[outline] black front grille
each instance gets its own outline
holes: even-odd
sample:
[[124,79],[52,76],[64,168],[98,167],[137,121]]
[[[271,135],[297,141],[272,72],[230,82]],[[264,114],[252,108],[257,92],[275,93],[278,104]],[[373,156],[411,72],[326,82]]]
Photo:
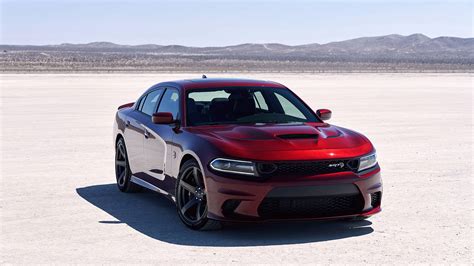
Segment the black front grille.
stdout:
[[260,205],[258,209],[259,216],[265,219],[305,218],[313,218],[337,216],[351,215],[360,213],[364,206],[364,201],[361,194],[356,194],[352,195],[326,196],[296,198],[265,198]]
[[314,161],[283,162],[267,163],[258,163],[258,169],[275,169],[271,172],[265,171],[261,171],[262,176],[305,176],[323,174],[334,173],[348,171],[357,171],[358,163],[357,159],[351,160],[336,160]]

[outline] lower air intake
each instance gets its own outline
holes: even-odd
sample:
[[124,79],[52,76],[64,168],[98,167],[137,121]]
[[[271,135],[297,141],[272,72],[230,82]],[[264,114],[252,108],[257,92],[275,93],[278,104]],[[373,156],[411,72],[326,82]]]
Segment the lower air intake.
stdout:
[[381,192],[374,192],[376,193],[371,193],[371,203],[372,207],[375,207],[373,208],[380,206],[381,202]]
[[364,202],[363,197],[359,194],[355,194],[353,195],[331,196],[326,196],[295,198],[265,198],[260,205],[258,209],[259,216],[265,219],[305,218],[314,218],[349,215],[361,213],[364,206]]

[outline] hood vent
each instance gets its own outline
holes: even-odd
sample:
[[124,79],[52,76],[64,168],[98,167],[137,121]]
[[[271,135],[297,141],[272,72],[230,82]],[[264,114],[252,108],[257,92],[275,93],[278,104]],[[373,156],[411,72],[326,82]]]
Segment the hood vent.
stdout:
[[276,136],[282,139],[289,139],[287,140],[294,139],[316,139],[318,138],[318,134],[286,134],[282,135],[278,135]]

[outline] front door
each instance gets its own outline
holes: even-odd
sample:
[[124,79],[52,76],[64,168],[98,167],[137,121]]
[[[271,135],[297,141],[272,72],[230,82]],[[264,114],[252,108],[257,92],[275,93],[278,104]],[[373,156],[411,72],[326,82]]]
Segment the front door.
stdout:
[[[144,152],[146,159],[147,169],[146,173],[156,179],[155,181],[159,188],[169,193],[174,192],[174,179],[170,178],[170,172],[174,163],[173,156],[173,139],[175,135],[175,124],[166,125],[160,124],[154,124],[150,121],[144,126],[148,133],[144,141]],[[179,119],[179,94],[177,90],[173,88],[167,88],[158,106],[157,112],[168,112],[172,114],[174,119]]]

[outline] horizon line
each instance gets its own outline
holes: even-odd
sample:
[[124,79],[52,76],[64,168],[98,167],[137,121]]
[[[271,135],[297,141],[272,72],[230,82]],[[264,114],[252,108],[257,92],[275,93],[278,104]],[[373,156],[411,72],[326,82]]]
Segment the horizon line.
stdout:
[[180,46],[198,48],[228,47],[249,44],[259,45],[274,44],[278,44],[293,47],[297,46],[314,45],[325,45],[327,44],[354,40],[362,38],[372,38],[392,36],[396,36],[407,37],[414,36],[418,35],[426,37],[432,40],[439,38],[446,38],[473,39],[474,36],[468,37],[464,37],[444,35],[435,37],[431,37],[425,34],[421,33],[415,33],[407,35],[404,35],[396,33],[391,33],[393,34],[370,36],[362,36],[348,39],[333,41],[322,43],[307,43],[292,45],[282,43],[274,42],[265,42],[261,43],[247,42],[227,45],[217,46],[190,46],[182,44],[157,44],[153,43],[133,44],[126,44],[118,43],[110,41],[96,41],[80,43],[73,43],[67,42],[52,44],[6,44],[0,43],[0,46],[49,46],[72,45],[84,45],[98,43],[105,43],[123,46],[141,46],[146,45],[169,46]]

